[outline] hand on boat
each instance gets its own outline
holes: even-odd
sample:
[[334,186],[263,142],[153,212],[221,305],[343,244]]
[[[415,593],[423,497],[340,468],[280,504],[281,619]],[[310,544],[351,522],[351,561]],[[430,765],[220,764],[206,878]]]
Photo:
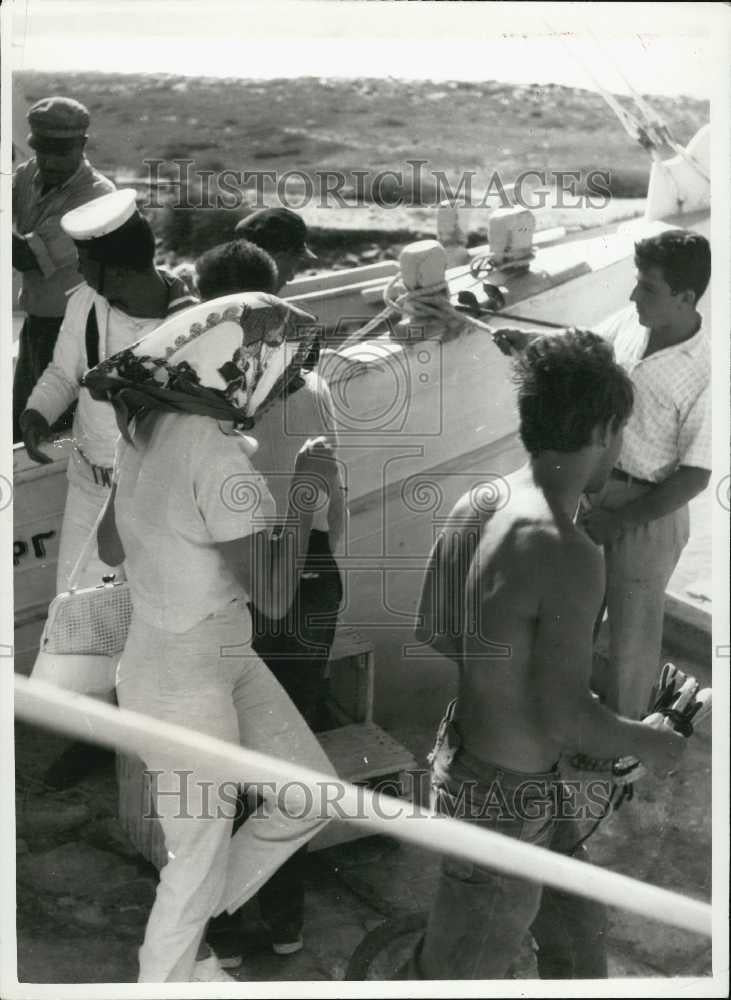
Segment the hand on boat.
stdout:
[[338,465],[335,459],[335,449],[332,442],[323,436],[307,440],[296,456],[294,474],[296,479],[305,479],[309,477],[315,477],[323,481],[329,493],[333,494],[340,484]]
[[51,439],[51,429],[45,417],[37,411],[32,409],[27,409],[20,415],[20,426],[24,443],[27,453],[32,460],[40,464],[49,464],[54,460],[38,448],[40,444]]
[[536,335],[516,328],[499,328],[494,331],[493,338],[496,345],[502,353],[509,356],[514,353],[521,353]]

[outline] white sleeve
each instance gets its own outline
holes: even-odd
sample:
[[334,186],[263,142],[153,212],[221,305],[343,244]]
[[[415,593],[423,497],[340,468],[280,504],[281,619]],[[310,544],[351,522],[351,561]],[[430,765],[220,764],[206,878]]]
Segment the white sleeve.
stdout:
[[36,384],[25,407],[39,411],[50,424],[54,423],[78,396],[80,388],[80,380],[86,368],[85,328],[88,311],[93,304],[94,292],[88,286],[82,285],[69,298],[54,350],[53,357]]
[[701,392],[680,423],[678,438],[678,456],[680,465],[700,468],[711,471],[712,431],[711,406],[711,395],[710,386],[706,386]]
[[194,473],[194,493],[199,512],[211,537],[218,542],[229,541],[272,528],[276,521],[276,506],[263,476],[252,466],[244,441],[239,435],[222,433],[217,426],[204,438],[205,445]]

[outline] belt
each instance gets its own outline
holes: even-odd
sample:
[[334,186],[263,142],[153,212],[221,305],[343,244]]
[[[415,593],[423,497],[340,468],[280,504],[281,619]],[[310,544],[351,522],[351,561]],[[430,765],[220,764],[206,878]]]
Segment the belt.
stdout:
[[75,448],[87,466],[91,471],[96,485],[103,486],[111,488],[112,484],[113,467],[102,467],[95,464],[86,456],[80,447],[76,443]]
[[635,484],[648,487],[653,487],[659,484],[654,482],[634,476],[619,468],[616,467],[611,470],[611,478],[612,478],[631,484]]

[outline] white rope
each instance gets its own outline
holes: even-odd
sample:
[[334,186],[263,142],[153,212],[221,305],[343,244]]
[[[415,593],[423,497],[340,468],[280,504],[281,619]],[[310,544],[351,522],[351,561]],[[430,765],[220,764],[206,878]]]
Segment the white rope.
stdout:
[[626,86],[640,113],[643,117],[648,130],[652,132],[657,142],[666,145],[695,169],[704,180],[710,183],[710,179],[697,159],[691,154],[674,138],[668,125],[661,115],[654,109],[634,87],[615,61],[606,53],[596,36],[590,32],[591,36],[597,46],[613,64],[614,68]]
[[654,158],[662,162],[657,145],[665,145],[688,163],[706,182],[710,183],[710,178],[699,161],[674,139],[666,122],[644,99],[625,76],[614,59],[603,49],[595,35],[590,31],[591,36],[598,48],[612,64],[615,70],[624,83],[644,122],[642,125],[635,116],[620,104],[614,96],[604,88],[591,68],[568,43],[565,37],[559,33],[563,45],[575,60],[579,63],[590,78],[607,104],[611,108],[630,137],[639,142],[644,148],[649,149]]
[[410,291],[405,288],[401,280],[401,276],[397,273],[383,290],[385,308],[363,326],[349,335],[342,345],[338,347],[336,353],[342,354],[353,345],[369,336],[383,322],[396,315],[407,316],[414,326],[438,323],[449,338],[456,336],[468,326],[473,326],[494,336],[496,330],[476,318],[456,309],[449,300],[447,283],[443,282],[430,286]]
[[[339,781],[336,815],[370,831],[395,836],[428,849],[464,858],[506,873],[640,914],[657,921],[710,937],[713,911],[707,904],[559,854],[456,819],[440,817],[423,808],[419,814],[404,815],[405,802]],[[217,771],[226,781],[235,773],[283,783],[297,781],[315,791],[333,787],[334,778],[168,723],[103,703],[15,674],[15,714],[26,721],[143,757],[153,749],[180,753],[180,764]]]
[[573,59],[578,62],[597,88],[602,97],[615,114],[629,136],[636,141],[641,141],[641,135],[647,135],[646,131],[636,118],[608,91],[604,88],[593,71],[575,49],[570,46],[564,34],[559,32],[546,22],[549,31],[559,37],[564,47]]

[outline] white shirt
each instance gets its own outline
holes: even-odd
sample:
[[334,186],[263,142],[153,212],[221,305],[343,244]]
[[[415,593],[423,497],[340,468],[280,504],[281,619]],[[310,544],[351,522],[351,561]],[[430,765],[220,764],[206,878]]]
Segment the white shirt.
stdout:
[[596,332],[612,343],[617,361],[630,375],[635,394],[633,411],[624,431],[622,448],[617,465],[631,476],[660,483],[681,465],[711,469],[711,436],[710,347],[707,334],[702,328],[688,341],[657,351],[644,359],[650,331],[639,324],[634,306],[630,305],[597,328]]
[[[135,318],[110,305],[107,300],[83,282],[69,297],[52,359],[34,388],[26,405],[42,414],[50,425],[54,423],[78,396],[78,403],[72,430],[74,444],[69,464],[69,480],[92,479],[88,463],[105,468],[113,467],[115,443],[119,433],[113,408],[110,403],[94,400],[86,389],[80,389],[80,379],[88,368],[85,331],[89,310],[95,306],[99,333],[99,360],[104,359],[129,346],[161,324],[162,318]],[[168,315],[197,301],[187,293],[179,280],[160,271],[170,288]]]
[[117,449],[115,515],[117,528],[125,553],[125,571],[130,585],[135,613],[153,626],[176,633],[184,632],[236,599],[247,600],[247,596],[231,572],[215,544],[271,528],[277,511],[266,482],[250,463],[251,441],[235,431],[227,434],[215,419],[199,415],[159,413],[148,438],[137,432],[133,446],[120,439]]

